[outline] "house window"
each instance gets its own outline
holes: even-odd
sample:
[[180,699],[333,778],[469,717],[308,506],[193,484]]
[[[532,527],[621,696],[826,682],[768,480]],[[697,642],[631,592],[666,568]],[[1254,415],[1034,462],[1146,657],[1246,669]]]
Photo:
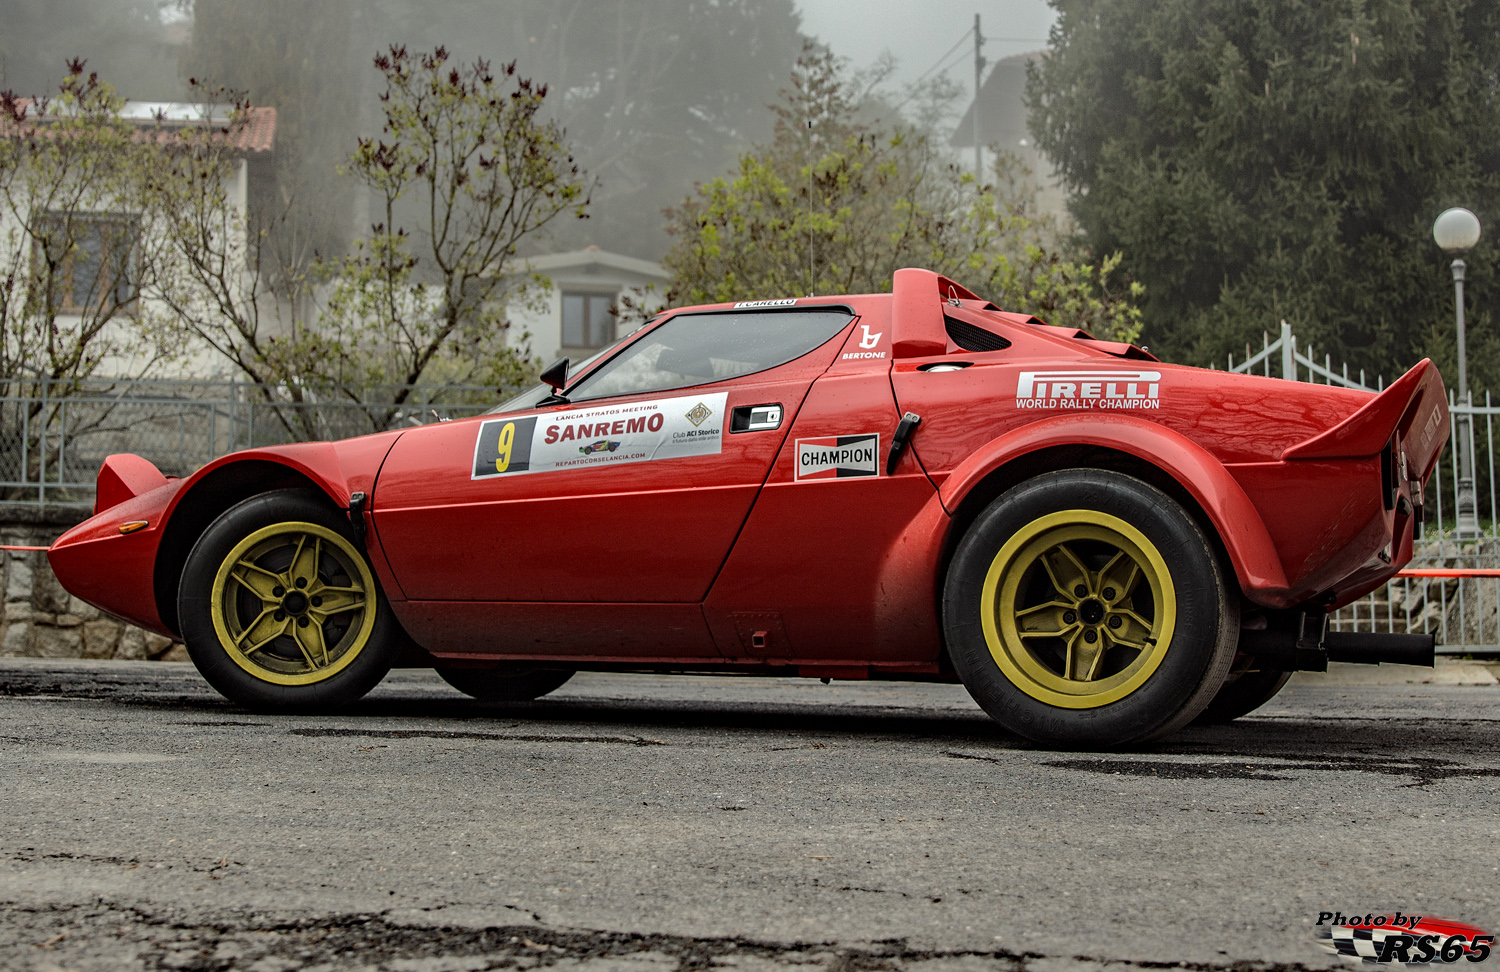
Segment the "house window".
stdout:
[[79,313],[89,310],[110,310],[130,303],[137,295],[135,259],[140,233],[139,222],[134,218],[116,215],[57,214],[44,217],[35,252],[39,272],[45,273],[48,261],[55,265],[53,284],[57,308],[66,313]]
[[612,312],[615,294],[571,292],[565,291],[562,295],[562,345],[567,348],[597,348],[602,347],[614,340],[614,316]]

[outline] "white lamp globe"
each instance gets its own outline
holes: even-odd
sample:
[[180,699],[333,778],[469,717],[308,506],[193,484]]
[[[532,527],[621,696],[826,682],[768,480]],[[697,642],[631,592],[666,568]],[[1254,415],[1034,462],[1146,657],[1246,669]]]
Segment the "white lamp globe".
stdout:
[[1441,249],[1454,254],[1466,251],[1477,243],[1481,234],[1480,224],[1476,216],[1465,208],[1450,208],[1442,213],[1436,220],[1433,227],[1433,237]]

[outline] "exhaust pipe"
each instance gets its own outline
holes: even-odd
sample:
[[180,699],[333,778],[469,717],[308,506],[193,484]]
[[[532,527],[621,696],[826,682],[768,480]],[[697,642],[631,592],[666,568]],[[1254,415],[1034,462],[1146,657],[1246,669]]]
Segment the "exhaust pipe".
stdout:
[[1431,667],[1435,666],[1435,636],[1431,634],[1389,634],[1327,631],[1327,614],[1303,612],[1267,612],[1266,628],[1241,630],[1239,649],[1285,670],[1326,671],[1328,662],[1371,664],[1389,663]]
[[1329,661],[1371,664],[1389,663],[1429,667],[1435,666],[1435,636],[1431,634],[1383,634],[1348,632],[1329,632],[1324,635],[1323,644]]

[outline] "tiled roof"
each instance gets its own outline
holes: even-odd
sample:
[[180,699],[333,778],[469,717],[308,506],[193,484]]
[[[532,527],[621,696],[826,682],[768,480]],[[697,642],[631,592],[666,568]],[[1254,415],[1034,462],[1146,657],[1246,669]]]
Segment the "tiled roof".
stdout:
[[251,107],[246,110],[246,124],[235,133],[235,146],[249,154],[269,152],[273,149],[277,119],[277,109],[273,107]]
[[[271,107],[249,107],[244,110],[242,122],[230,129],[225,120],[211,115],[209,122],[221,130],[226,129],[232,147],[249,155],[258,155],[271,152],[274,147],[278,109]],[[158,139],[187,127],[202,124],[201,116],[188,115],[196,120],[183,123],[183,113],[176,111],[164,111],[165,122],[158,122],[154,117],[146,118],[125,116],[125,120],[136,126],[144,137]],[[8,121],[0,120],[0,134],[8,134],[11,127]],[[164,109],[195,108],[187,105],[162,105]],[[20,99],[20,105],[30,109],[30,99]]]

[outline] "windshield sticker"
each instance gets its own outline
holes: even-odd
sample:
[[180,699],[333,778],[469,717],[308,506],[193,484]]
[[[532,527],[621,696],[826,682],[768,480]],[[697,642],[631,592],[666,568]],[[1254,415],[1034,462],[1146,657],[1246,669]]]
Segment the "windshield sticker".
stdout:
[[878,476],[879,434],[861,434],[796,440],[796,480],[826,480],[856,477]]
[[772,299],[745,301],[738,302],[733,305],[735,309],[740,309],[774,307],[794,306],[797,302],[797,298],[784,298],[782,299]]
[[1020,372],[1016,395],[1016,407],[1022,409],[1108,410],[1152,410],[1160,408],[1161,371],[1071,370],[1058,371]]
[[503,475],[556,471],[717,454],[721,453],[727,393],[688,396],[485,421],[479,426],[471,479],[485,479]]

